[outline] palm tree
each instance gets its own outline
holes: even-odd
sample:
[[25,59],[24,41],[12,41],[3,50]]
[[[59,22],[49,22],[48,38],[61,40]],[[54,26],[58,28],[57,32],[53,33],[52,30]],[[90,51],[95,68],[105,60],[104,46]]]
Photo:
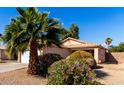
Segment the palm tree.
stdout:
[[[32,7],[24,9],[22,8],[17,8],[18,14],[19,12],[19,17],[16,18],[17,22],[18,20],[20,24],[19,27],[20,27],[19,31],[13,30],[12,34],[16,33],[17,31],[17,35],[12,35],[15,37],[12,37],[11,41],[9,41],[6,43],[11,42],[11,44],[9,48],[11,51],[15,49],[20,49],[20,51],[24,51],[28,48],[30,50],[29,59],[28,73],[34,75],[39,74],[39,68],[40,70],[38,55],[37,51],[38,49],[38,45],[41,45],[42,47],[49,46],[53,44],[60,46],[58,45],[61,43],[60,38],[60,34],[59,34],[61,30],[60,29],[60,25],[57,19],[49,19],[48,17],[48,13],[42,13],[38,12],[36,8],[30,8]],[[10,36],[8,35],[6,36],[9,36],[5,38],[7,38]],[[10,26],[11,28],[11,23]],[[9,28],[8,31],[9,33]]]
[[11,57],[15,55],[19,55],[18,56],[17,60],[18,58],[18,62],[21,62],[21,55],[20,51],[21,49],[23,53],[25,49],[23,47],[24,45],[21,46],[21,47],[17,46],[19,47],[15,47],[14,42],[16,38],[21,31],[22,28],[20,26],[20,22],[18,20],[14,19],[12,19],[9,25],[7,25],[5,29],[4,36],[3,35],[2,40],[5,41],[3,42],[7,44],[7,53],[9,57]]
[[108,38],[105,39],[105,43],[108,47],[109,50],[109,45],[111,44],[113,40],[112,39],[108,37]]

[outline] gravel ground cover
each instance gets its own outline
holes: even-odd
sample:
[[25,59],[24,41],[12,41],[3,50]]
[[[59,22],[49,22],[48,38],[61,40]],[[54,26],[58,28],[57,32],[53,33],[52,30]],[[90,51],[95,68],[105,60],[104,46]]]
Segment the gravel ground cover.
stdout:
[[[27,69],[28,68],[24,68],[22,69],[17,70],[13,71],[12,71],[1,73],[0,74],[0,84],[3,85],[46,85],[47,83],[47,78],[45,78],[38,76],[33,76],[29,75],[26,73]],[[100,69],[99,67],[99,69],[95,69],[95,71],[97,75],[97,80],[103,84],[108,85],[123,85],[124,83],[124,63],[122,64],[99,64]]]
[[3,85],[43,85],[47,84],[47,79],[39,76],[33,76],[29,75],[26,73],[27,69],[28,68],[23,68],[25,69],[21,69],[13,71],[2,73],[0,73],[0,84]]

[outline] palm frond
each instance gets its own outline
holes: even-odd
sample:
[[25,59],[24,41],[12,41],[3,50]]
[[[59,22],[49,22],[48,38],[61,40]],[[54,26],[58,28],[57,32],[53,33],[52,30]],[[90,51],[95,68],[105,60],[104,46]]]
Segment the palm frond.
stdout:
[[25,10],[23,8],[17,7],[19,8],[16,8],[18,12],[21,16],[25,16]]

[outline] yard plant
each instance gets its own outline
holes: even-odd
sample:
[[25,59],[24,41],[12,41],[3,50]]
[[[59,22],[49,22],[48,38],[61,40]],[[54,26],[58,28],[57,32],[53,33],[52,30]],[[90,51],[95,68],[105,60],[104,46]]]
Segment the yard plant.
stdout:
[[86,60],[83,62],[86,62],[91,68],[95,68],[96,66],[97,65],[95,60],[91,53],[84,51],[76,51],[70,55],[65,59],[68,59],[72,61],[81,59],[79,60]]
[[84,60],[75,60],[75,61],[64,59],[65,60],[61,60],[57,62],[53,63],[49,69],[48,84],[53,85],[92,85],[99,84],[99,83],[95,81],[96,75],[94,71],[89,67],[89,65],[84,62],[81,62]]
[[44,76],[48,75],[48,69],[53,63],[62,59],[64,59],[58,54],[57,54],[50,53],[46,54],[39,56],[40,65],[40,69],[39,74],[43,76]]
[[17,8],[17,11],[19,15],[18,17],[12,19],[11,23],[6,26],[4,36],[3,35],[5,44],[6,42],[7,48],[7,49],[10,55],[11,55],[15,52],[19,51],[23,52],[28,49],[30,52],[29,60],[28,73],[29,74],[35,75],[39,73],[40,65],[39,67],[40,63],[39,62],[37,50],[39,45],[42,50],[43,47],[50,46],[52,44],[54,44],[58,46],[61,42],[61,36],[60,34],[61,28],[60,24],[58,20],[54,18],[48,18],[49,14],[46,12],[40,12],[35,8],[30,7],[28,8]]

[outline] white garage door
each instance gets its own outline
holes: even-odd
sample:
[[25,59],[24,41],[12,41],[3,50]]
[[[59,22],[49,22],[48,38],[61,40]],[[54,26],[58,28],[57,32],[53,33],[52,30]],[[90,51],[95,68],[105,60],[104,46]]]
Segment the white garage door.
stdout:
[[[28,65],[29,61],[29,51],[25,51],[21,56],[21,63],[27,63]],[[40,51],[38,51],[38,55],[40,55]]]
[[28,65],[29,61],[29,51],[25,51],[21,56],[21,63],[27,63]]

